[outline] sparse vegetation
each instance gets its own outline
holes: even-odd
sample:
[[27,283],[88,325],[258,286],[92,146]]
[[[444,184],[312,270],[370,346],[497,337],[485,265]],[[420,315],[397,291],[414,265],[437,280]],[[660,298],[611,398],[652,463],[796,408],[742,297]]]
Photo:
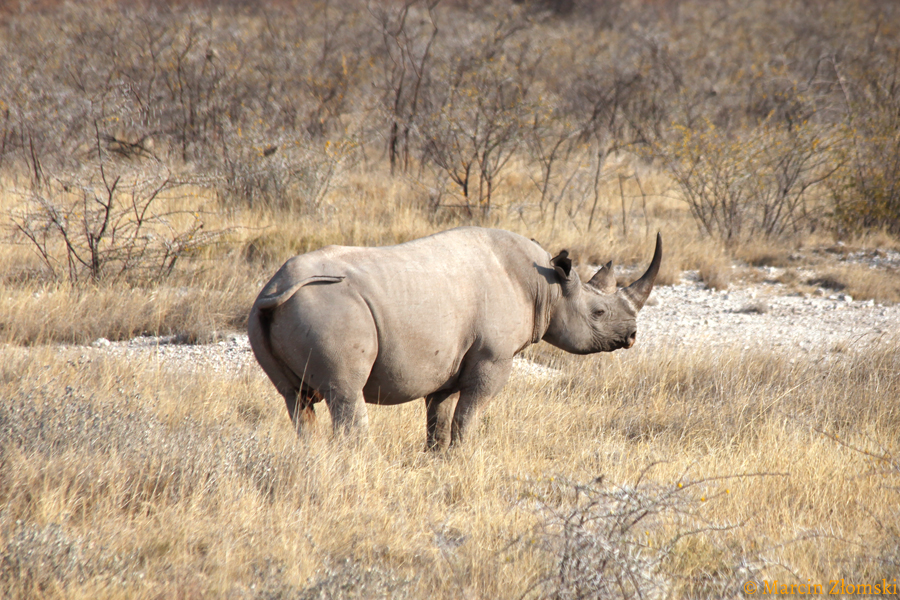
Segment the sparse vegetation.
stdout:
[[757,269],[799,293],[836,293],[900,303],[900,278],[889,268],[852,261],[900,249],[896,84],[900,11],[889,1],[712,2],[438,0],[294,2],[60,3],[50,0],[0,8],[0,221],[4,234],[0,266],[0,529],[0,596],[5,598],[316,597],[703,597],[736,595],[745,579],[873,581],[896,576],[900,559],[896,401],[900,394],[900,357],[896,348],[840,346],[831,361],[772,353],[674,349],[582,358],[538,345],[527,356],[562,372],[556,380],[512,381],[490,408],[470,446],[438,457],[421,453],[422,405],[371,409],[372,443],[346,447],[332,442],[324,419],[311,439],[296,439],[272,386],[256,366],[225,376],[211,369],[185,373],[78,345],[154,333],[196,344],[242,328],[259,287],[287,257],[331,244],[394,244],[461,224],[476,223],[518,231],[553,251],[566,246],[582,267],[614,259],[625,283],[633,266],[646,263],[654,234],[661,230],[667,250],[657,284],[675,284],[688,269],[714,290],[739,285],[743,270]]

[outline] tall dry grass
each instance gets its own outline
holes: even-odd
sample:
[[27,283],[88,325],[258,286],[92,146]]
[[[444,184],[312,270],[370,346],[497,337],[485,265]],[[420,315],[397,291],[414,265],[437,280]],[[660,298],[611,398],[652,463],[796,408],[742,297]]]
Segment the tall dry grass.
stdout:
[[[561,371],[556,379],[514,379],[490,407],[470,444],[447,454],[423,454],[424,406],[372,407],[370,443],[331,439],[326,418],[308,439],[295,438],[280,400],[254,365],[228,377],[203,371],[192,374],[79,349],[6,348],[0,380],[0,586],[6,598],[281,597],[567,597],[578,590],[607,589],[624,598],[658,592],[677,597],[733,596],[747,577],[794,582],[873,581],[896,576],[900,546],[895,527],[899,464],[893,453],[900,429],[894,405],[900,393],[900,356],[893,347],[827,364],[775,355],[703,351],[629,352],[583,359],[544,349],[531,357]],[[624,587],[597,588],[626,572],[635,574]]]

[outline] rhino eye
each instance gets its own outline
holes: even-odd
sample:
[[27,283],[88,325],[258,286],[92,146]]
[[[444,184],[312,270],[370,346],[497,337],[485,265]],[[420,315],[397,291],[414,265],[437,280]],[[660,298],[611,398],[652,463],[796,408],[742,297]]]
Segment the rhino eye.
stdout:
[[599,309],[594,309],[592,312],[592,316],[595,318],[599,318],[603,316],[605,314],[605,310],[601,309],[597,308]]

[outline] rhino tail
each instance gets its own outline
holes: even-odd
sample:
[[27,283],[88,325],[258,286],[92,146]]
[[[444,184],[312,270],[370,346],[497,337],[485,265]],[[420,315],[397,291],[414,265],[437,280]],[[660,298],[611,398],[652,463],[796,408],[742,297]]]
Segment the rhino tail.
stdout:
[[316,275],[302,280],[277,293],[266,295],[260,295],[255,302],[255,307],[261,311],[269,311],[274,309],[288,300],[301,288],[307,285],[315,283],[337,283],[343,280],[345,276]]
[[332,276],[320,275],[304,279],[275,294],[261,294],[255,302],[248,319],[248,334],[251,347],[260,365],[285,399],[292,420],[309,420],[315,416],[311,409],[315,391],[308,391],[300,403],[298,395],[304,389],[302,376],[295,373],[273,349],[271,342],[271,329],[273,318],[272,310],[287,301],[301,288],[307,285],[317,283],[336,283],[343,280],[345,276]]

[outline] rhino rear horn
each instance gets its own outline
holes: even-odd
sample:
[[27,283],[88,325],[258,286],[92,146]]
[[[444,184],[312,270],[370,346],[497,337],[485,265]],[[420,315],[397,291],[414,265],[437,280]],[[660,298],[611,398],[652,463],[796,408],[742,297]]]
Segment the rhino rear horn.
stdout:
[[658,232],[656,243],[655,251],[650,265],[642,277],[621,291],[631,300],[637,310],[639,310],[643,307],[651,292],[660,267],[662,255],[662,245],[661,236]]
[[616,280],[612,270],[612,261],[610,261],[598,270],[589,281],[588,283],[604,294],[613,294],[616,290]]

